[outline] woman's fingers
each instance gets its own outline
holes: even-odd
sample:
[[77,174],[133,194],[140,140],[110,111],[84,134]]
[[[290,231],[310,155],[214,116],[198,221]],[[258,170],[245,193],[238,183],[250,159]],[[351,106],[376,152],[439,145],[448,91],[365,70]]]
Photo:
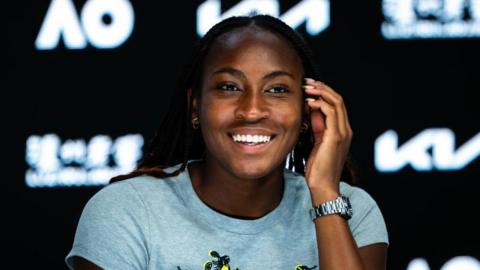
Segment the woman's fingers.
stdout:
[[320,82],[310,79],[306,79],[307,86],[304,86],[306,94],[313,96],[318,97],[323,100],[335,109],[336,116],[338,120],[337,126],[341,136],[344,138],[352,138],[352,132],[347,113],[345,105],[342,97],[332,89],[326,85]]
[[[315,109],[319,109],[326,117],[321,117],[314,115],[321,112],[316,111],[312,111],[311,116],[312,114],[312,130],[314,134],[316,143],[320,143],[323,141],[323,137],[324,131],[329,131],[333,133],[333,134],[337,134],[341,135],[339,130],[337,114],[336,109],[330,104],[324,100],[320,98],[321,99],[311,100],[307,101],[310,108]],[[323,123],[318,123],[316,122],[324,120],[326,128],[321,128]]]
[[312,130],[315,137],[315,145],[307,162],[306,176],[309,187],[318,190],[338,187],[338,183],[350,145],[351,139],[351,130],[346,111],[345,105],[341,96],[332,89],[320,82],[309,79],[305,79],[306,85],[303,86],[308,97],[307,105],[311,110],[311,114]]
[[347,135],[351,137],[352,135],[352,131],[348,117],[348,113],[345,104],[344,100],[341,95],[340,95],[330,87],[324,83],[318,82],[319,83],[324,87],[319,89],[323,89],[326,90],[326,93],[330,93],[335,98],[334,102],[338,107],[342,113],[340,122],[344,124],[344,129]]

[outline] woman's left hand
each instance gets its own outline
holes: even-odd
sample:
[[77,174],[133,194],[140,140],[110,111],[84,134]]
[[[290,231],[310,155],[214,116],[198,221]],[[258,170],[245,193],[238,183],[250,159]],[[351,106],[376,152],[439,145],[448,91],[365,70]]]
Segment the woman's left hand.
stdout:
[[339,193],[339,183],[342,172],[349,150],[352,137],[352,132],[344,102],[342,97],[332,89],[321,82],[310,79],[305,79],[305,90],[306,94],[316,99],[306,101],[310,110],[311,126],[314,137],[314,145],[307,162],[305,173],[306,181],[315,201],[322,201],[334,199]]

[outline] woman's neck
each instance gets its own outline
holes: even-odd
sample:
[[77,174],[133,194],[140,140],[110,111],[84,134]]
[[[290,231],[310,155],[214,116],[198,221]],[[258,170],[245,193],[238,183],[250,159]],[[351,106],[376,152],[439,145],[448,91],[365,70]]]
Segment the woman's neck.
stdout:
[[227,171],[219,164],[206,159],[205,161],[190,163],[188,167],[194,190],[203,202],[213,209],[221,213],[232,217],[244,219],[254,219],[262,217],[277,207],[282,199],[284,186],[283,175],[283,167],[279,167],[270,173],[260,178],[254,179],[243,179],[239,178]]

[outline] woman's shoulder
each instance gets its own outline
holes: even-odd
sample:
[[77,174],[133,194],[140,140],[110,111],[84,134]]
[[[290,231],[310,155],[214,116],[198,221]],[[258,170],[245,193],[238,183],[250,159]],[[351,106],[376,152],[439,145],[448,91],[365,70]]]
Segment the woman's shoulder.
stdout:
[[384,218],[380,208],[373,196],[364,189],[345,182],[340,182],[340,192],[348,197],[352,206],[353,216],[348,222],[358,246],[360,247],[374,243],[389,243],[388,234]]
[[353,185],[345,182],[340,182],[340,193],[348,197],[355,212],[358,212],[357,216],[361,213],[361,215],[365,215],[372,211],[381,211],[376,201],[373,196],[364,189],[358,186]]
[[111,183],[100,189],[90,200],[91,201],[103,204],[124,204],[128,203],[131,204],[134,200],[138,203],[143,203],[143,204],[152,200],[171,200],[170,197],[175,196],[176,192],[179,188],[177,187],[183,182],[184,174],[186,172],[181,172],[176,176],[168,177],[164,178],[160,178],[148,175],[142,175]]
[[358,186],[342,181],[340,183],[340,193],[348,197],[349,197],[351,201],[352,199],[366,202],[370,202],[374,201],[373,197],[364,189]]

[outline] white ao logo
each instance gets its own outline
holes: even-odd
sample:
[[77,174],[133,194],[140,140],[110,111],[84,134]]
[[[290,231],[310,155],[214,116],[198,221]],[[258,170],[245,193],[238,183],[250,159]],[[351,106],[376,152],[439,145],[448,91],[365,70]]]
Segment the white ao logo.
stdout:
[[134,24],[134,14],[132,4],[127,0],[89,0],[84,4],[79,17],[71,0],[52,0],[35,42],[35,47],[39,50],[51,50],[57,47],[62,36],[66,49],[84,49],[87,45],[87,40],[94,48],[105,49],[109,49],[117,47],[124,43],[131,34]]

